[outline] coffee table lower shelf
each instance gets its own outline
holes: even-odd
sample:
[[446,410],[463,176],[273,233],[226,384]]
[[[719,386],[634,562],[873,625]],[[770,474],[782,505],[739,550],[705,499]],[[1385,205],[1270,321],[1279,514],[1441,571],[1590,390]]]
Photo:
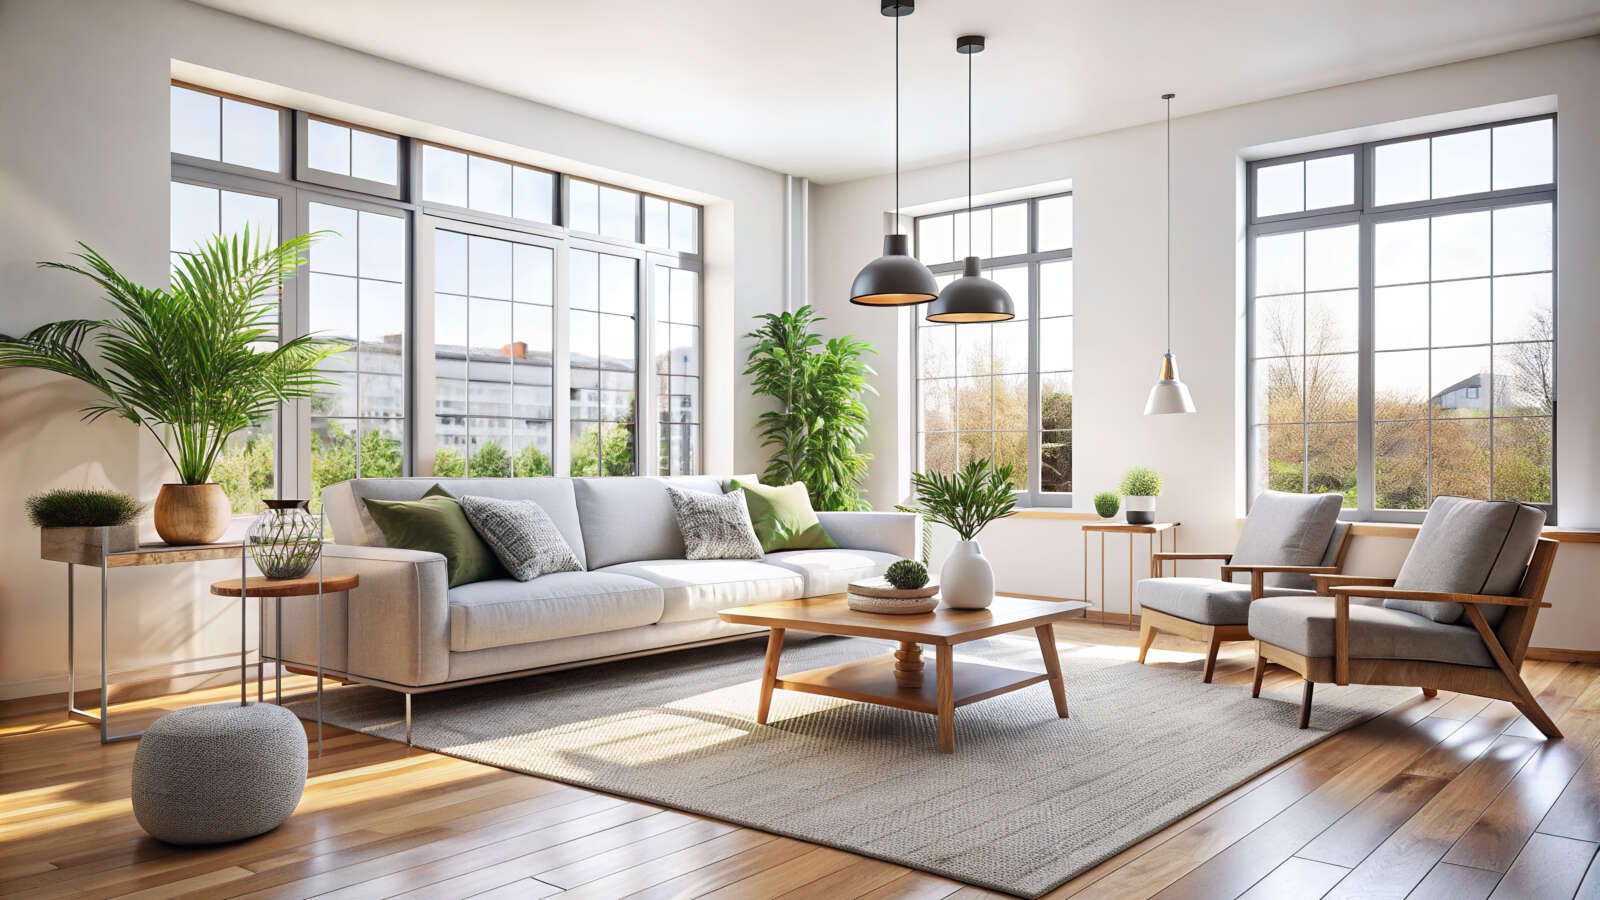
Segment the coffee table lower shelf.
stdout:
[[[896,657],[891,654],[778,677],[773,684],[777,688],[887,706],[938,715],[937,681],[926,678],[916,685],[899,684],[895,672]],[[1049,680],[1050,675],[957,660],[953,662],[953,707],[960,707]]]

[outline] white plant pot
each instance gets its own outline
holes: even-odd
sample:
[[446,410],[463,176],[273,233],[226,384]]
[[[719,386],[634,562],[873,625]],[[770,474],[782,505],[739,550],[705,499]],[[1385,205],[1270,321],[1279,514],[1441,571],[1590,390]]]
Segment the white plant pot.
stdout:
[[983,609],[991,605],[994,597],[994,579],[992,567],[982,553],[977,540],[963,540],[955,543],[940,572],[940,595],[944,606],[959,609]]
[[1123,508],[1128,524],[1151,524],[1155,522],[1156,496],[1138,496],[1124,495],[1123,500]]

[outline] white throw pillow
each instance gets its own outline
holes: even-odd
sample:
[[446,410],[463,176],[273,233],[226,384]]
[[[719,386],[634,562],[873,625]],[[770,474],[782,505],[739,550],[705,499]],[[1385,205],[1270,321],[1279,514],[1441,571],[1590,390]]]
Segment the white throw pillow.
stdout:
[[541,575],[557,572],[584,571],[582,566],[550,517],[536,502],[529,500],[515,501],[468,495],[458,499],[469,522],[493,551],[510,574],[519,581],[528,581]]
[[668,485],[668,490],[686,547],[686,558],[692,560],[729,559],[760,559],[764,555],[752,523],[743,490],[737,490],[720,495],[678,488]]

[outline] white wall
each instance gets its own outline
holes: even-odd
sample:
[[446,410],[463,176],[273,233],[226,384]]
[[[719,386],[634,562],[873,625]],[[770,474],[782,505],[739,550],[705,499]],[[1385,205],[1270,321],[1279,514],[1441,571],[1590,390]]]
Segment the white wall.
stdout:
[[[1600,151],[1600,37],[1573,41],[1177,119],[1173,123],[1173,348],[1200,411],[1190,416],[1143,417],[1142,408],[1162,353],[1163,145],[1160,124],[1119,131],[977,159],[974,188],[981,194],[1070,179],[1076,196],[1074,387],[1075,498],[1083,511],[1096,491],[1114,489],[1120,472],[1133,463],[1152,465],[1166,477],[1160,518],[1181,520],[1184,550],[1230,549],[1246,492],[1243,462],[1243,159],[1441,128],[1482,118],[1540,109],[1558,110],[1558,380],[1562,389],[1558,422],[1558,484],[1561,525],[1600,527],[1600,393],[1587,388],[1600,382],[1600,302]],[[906,368],[909,314],[852,307],[846,300],[855,271],[879,252],[883,214],[894,193],[889,177],[815,187],[812,201],[813,301],[831,320],[827,327],[877,344],[880,394],[872,403],[870,499],[881,508],[904,497],[913,452],[906,435],[911,400]],[[995,525],[982,539],[1003,591],[1075,597],[1081,593],[1081,542],[1075,523],[1019,519]],[[1600,650],[1600,612],[1582,586],[1600,575],[1600,554],[1593,545],[1570,545],[1558,554],[1554,609],[1543,613],[1534,644]],[[965,169],[955,164],[904,173],[902,192],[906,206],[950,200],[965,191]],[[1108,587],[1112,612],[1127,602],[1126,538],[1109,542]],[[951,117],[951,146],[959,145],[959,116]]]
[[[35,261],[63,259],[80,240],[96,248],[138,281],[155,284],[166,279],[169,206],[168,82],[175,62],[205,67],[310,95],[581,164],[585,174],[611,173],[680,189],[706,201],[706,465],[709,471],[759,470],[762,458],[751,426],[761,407],[739,384],[743,358],[740,336],[755,313],[781,310],[784,280],[784,178],[780,174],[555,109],[423,72],[177,0],[42,2],[0,0],[0,274],[0,333],[17,333],[60,318],[104,316],[105,308],[85,281],[34,268]],[[50,487],[113,486],[149,500],[171,473],[154,441],[119,421],[84,426],[76,413],[91,394],[61,379],[16,371],[0,373],[0,632],[0,698],[64,690],[64,567],[37,560],[37,534],[22,518],[22,497]],[[221,564],[114,573],[110,659],[113,672],[173,672],[175,663],[195,668],[238,651],[238,605],[208,597],[205,586],[231,571]],[[95,682],[98,636],[92,602],[99,591],[90,571],[80,580],[80,685]]]

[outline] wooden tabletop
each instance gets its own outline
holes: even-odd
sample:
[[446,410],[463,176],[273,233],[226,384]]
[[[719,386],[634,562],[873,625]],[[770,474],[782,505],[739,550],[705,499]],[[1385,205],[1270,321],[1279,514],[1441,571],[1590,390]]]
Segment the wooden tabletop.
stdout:
[[[248,578],[245,583],[247,594],[252,597],[280,597],[317,595],[319,588],[318,577],[310,576],[292,579],[270,579],[258,576]],[[348,590],[358,586],[359,579],[357,574],[329,575],[321,579],[321,590],[325,593]],[[240,596],[240,581],[236,578],[215,582],[209,587],[213,595],[232,597]]]
[[1132,524],[1120,521],[1086,523],[1080,527],[1082,531],[1089,532],[1123,533],[1134,534],[1157,534],[1177,527],[1182,523],[1176,522],[1160,522],[1148,524]]
[[979,610],[958,610],[942,606],[928,613],[901,615],[860,612],[849,608],[841,593],[828,597],[766,603],[721,610],[719,614],[724,621],[809,632],[868,637],[937,645],[954,645],[1062,620],[1088,606],[1080,601],[1055,601],[996,596],[990,608]]

